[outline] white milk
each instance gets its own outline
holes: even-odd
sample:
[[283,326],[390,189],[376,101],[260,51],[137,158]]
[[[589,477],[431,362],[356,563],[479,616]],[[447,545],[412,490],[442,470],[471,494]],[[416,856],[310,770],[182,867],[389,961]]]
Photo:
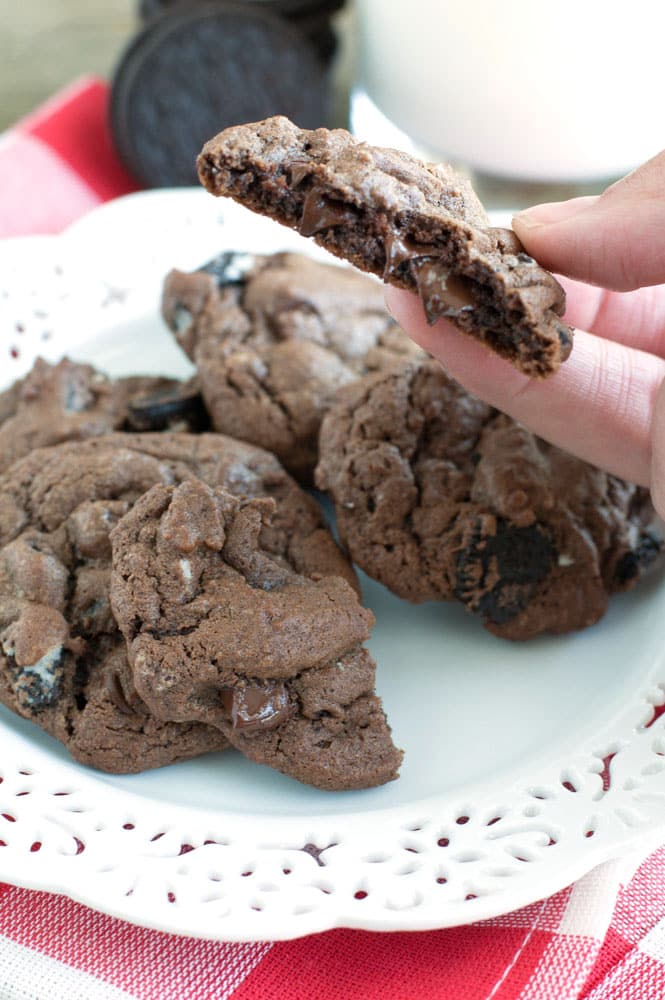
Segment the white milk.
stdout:
[[390,121],[421,146],[485,172],[532,180],[586,181],[622,174],[665,147],[665,0],[435,0],[357,0],[360,37],[359,86]]

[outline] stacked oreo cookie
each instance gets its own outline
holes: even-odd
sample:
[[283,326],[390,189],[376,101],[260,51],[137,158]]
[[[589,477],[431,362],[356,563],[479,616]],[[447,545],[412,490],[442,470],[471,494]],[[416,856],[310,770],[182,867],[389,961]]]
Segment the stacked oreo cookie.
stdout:
[[327,120],[329,100],[329,66],[337,45],[330,18],[343,4],[343,0],[245,0],[241,3],[218,0],[143,0],[139,11],[145,23],[120,60],[112,79],[111,124],[117,151],[131,172],[148,187],[188,185],[196,182],[195,158],[205,138],[226,126],[275,114],[285,114],[309,128]]

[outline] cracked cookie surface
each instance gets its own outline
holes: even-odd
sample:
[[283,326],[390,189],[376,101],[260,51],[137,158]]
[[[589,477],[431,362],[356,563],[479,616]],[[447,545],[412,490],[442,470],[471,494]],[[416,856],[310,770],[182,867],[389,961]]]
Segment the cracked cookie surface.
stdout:
[[273,521],[262,533],[262,544],[278,558],[287,558],[309,575],[340,575],[357,587],[353,570],[323,525],[319,508],[266,452],[216,434],[118,434],[36,450],[0,476],[0,701],[63,741],[77,759],[109,771],[137,771],[227,745],[220,730],[199,724],[158,721],[136,694],[127,666],[126,647],[111,611],[109,599],[111,556],[109,532],[136,500],[156,483],[170,485],[199,478],[243,496],[271,496],[277,504]]
[[445,164],[426,164],[406,153],[361,143],[344,130],[302,130],[282,116],[228,128],[206,143],[198,159],[199,179],[212,194],[232,197],[245,206],[309,236],[326,249],[390,283],[419,293],[429,323],[444,317],[531,376],[545,377],[556,371],[572,349],[572,329],[562,321],[566,295],[556,279],[526,254],[512,230],[493,228],[469,183]]
[[265,551],[259,538],[275,511],[271,499],[242,499],[193,479],[176,486],[156,485],[142,497],[111,531],[113,554],[111,601],[116,619],[127,640],[135,687],[155,716],[169,720],[196,721],[220,728],[231,744],[257,763],[266,764],[301,781],[326,789],[363,788],[396,778],[402,754],[394,748],[379,700],[374,693],[374,663],[361,644],[369,637],[374,615],[362,607],[354,590],[341,577],[307,577],[297,572],[287,559]]
[[296,478],[309,482],[317,460],[319,423],[340,387],[368,373],[382,370],[401,358],[416,356],[419,352],[385,310],[381,285],[351,269],[320,263],[295,252],[266,256],[227,252],[191,274],[173,270],[165,280],[162,308],[165,321],[198,370],[202,392],[216,430],[270,449]]
[[565,632],[590,625],[604,615],[610,594],[632,587],[660,551],[661,542],[647,527],[654,514],[646,491],[603,472],[542,441],[519,424],[470,395],[445,375],[438,363],[430,360],[398,366],[391,373],[370,377],[344,389],[322,425],[317,485],[333,494],[340,534],[356,564],[397,594],[412,601],[457,599],[479,616],[490,632],[510,639],[526,639],[543,632]]

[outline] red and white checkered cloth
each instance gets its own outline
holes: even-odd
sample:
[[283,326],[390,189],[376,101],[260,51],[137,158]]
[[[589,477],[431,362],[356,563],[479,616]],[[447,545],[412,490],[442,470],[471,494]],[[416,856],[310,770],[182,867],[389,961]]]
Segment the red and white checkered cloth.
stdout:
[[[646,858],[639,854],[606,863],[555,896],[498,919],[456,929],[429,932],[380,934],[340,929],[291,942],[230,944],[194,940],[136,927],[92,911],[63,897],[0,884],[0,996],[9,1000],[228,1000],[502,1000],[662,1000],[665,996],[665,846]],[[136,189],[136,184],[116,159],[106,124],[107,87],[96,79],[85,79],[72,86],[0,138],[0,236],[56,232],[98,203]]]

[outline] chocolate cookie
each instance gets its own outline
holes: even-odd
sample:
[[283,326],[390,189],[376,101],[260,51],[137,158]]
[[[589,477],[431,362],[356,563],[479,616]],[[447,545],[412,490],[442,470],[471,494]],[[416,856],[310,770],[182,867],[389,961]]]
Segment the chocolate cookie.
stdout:
[[318,263],[303,255],[288,253],[263,256],[227,252],[192,274],[173,270],[166,279],[163,296],[163,315],[174,335],[198,369],[201,389],[216,430],[268,448],[299,480],[310,482],[317,459],[319,426],[339,387],[369,372],[382,370],[401,358],[415,357],[419,352],[385,311],[381,285],[350,269]]
[[608,475],[535,437],[521,425],[481,403],[448,378],[434,360],[399,365],[393,372],[369,377],[343,389],[322,424],[317,484],[333,494],[340,534],[356,564],[401,596],[413,601],[457,599],[480,617],[491,632],[510,639],[526,639],[542,632],[565,632],[592,624],[604,614],[610,594],[633,587],[662,544],[646,527],[654,514],[646,491]]
[[405,153],[362,144],[343,130],[304,131],[282,116],[229,128],[205,144],[197,162],[201,181],[212,194],[227,196],[304,234],[335,254],[399,287],[419,292],[429,322],[444,316],[530,376],[544,377],[553,373],[569,354],[572,346],[572,331],[561,319],[566,299],[560,284],[525,253],[512,231],[492,228],[485,212],[468,183],[445,164],[426,164]]
[[283,110],[306,127],[325,121],[329,86],[325,67],[308,39],[288,22],[264,10],[262,4],[202,3],[188,9],[179,8],[167,16],[155,18],[135,37],[114,72],[111,101],[111,125],[117,151],[131,172],[145,184],[152,187],[186,185],[196,181],[195,158],[205,138],[221,127]]
[[115,395],[110,380],[89,365],[78,364],[66,359],[53,366],[38,358],[30,373],[19,383],[0,397],[0,436],[0,473],[35,448],[71,440],[80,440],[105,433],[117,426],[122,419],[119,403]]
[[34,449],[73,440],[81,440],[105,434],[115,429],[200,429],[205,419],[201,397],[193,384],[159,377],[139,376],[112,381],[90,365],[76,363],[66,358],[53,366],[38,357],[29,375],[0,395],[0,473]]
[[0,702],[33,721],[62,741],[76,758],[106,770],[131,771],[161,764],[225,745],[218,730],[188,723],[162,725],[135,694],[127,668],[125,645],[109,606],[111,561],[110,530],[138,498],[156,483],[171,485],[198,477],[243,496],[271,496],[277,504],[273,523],[262,531],[262,547],[311,576],[339,575],[357,587],[354,572],[324,527],[318,505],[298,488],[270,454],[219,435],[156,434],[116,434],[34,451],[0,476]]
[[111,599],[114,614],[126,639],[137,691],[158,719],[197,721],[216,727],[248,757],[319,788],[340,790],[381,784],[396,777],[402,754],[394,748],[380,702],[374,693],[374,663],[361,645],[369,636],[374,616],[362,607],[354,590],[340,577],[304,577],[289,561],[262,548],[261,533],[274,514],[274,500],[240,499],[195,479],[176,486],[157,485],[142,496],[112,530],[113,564]]

